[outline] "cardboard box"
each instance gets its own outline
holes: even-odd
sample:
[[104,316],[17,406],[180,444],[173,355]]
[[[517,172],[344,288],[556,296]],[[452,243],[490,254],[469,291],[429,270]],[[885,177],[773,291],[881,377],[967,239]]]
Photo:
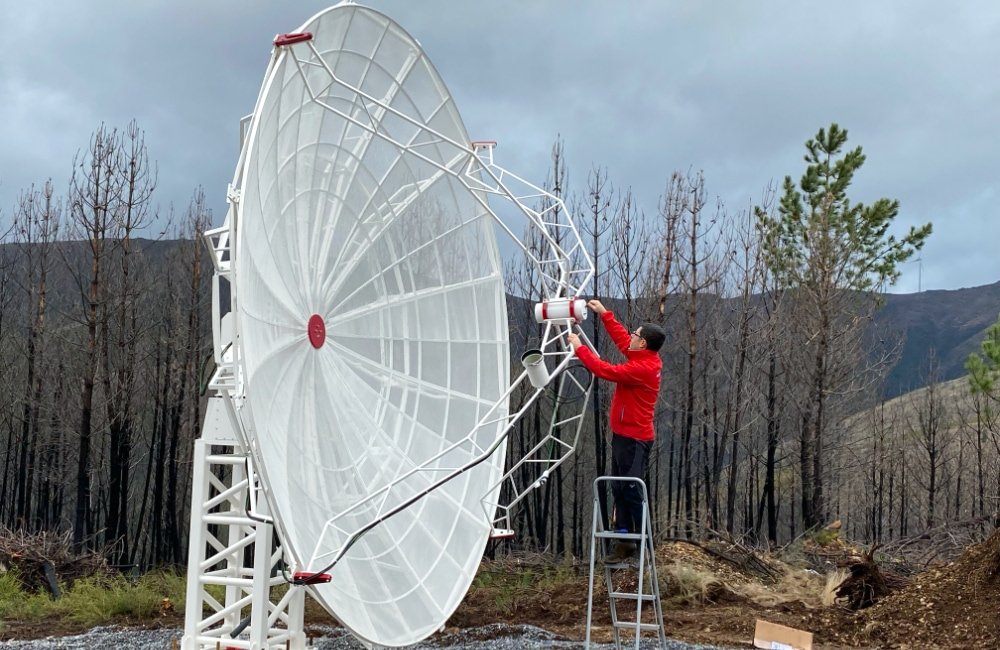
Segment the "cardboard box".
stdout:
[[812,633],[758,619],[756,625],[754,636],[754,647],[766,650],[812,650]]

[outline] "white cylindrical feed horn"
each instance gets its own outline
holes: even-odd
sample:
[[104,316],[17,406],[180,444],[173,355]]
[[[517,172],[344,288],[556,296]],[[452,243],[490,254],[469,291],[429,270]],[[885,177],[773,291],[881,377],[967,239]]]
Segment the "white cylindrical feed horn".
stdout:
[[573,298],[575,299],[560,298],[542,302],[535,305],[535,316],[537,324],[555,320],[572,320],[580,322],[586,319],[587,315],[586,300]]
[[529,380],[532,386],[536,388],[543,388],[549,383],[550,377],[544,360],[544,356],[540,350],[536,349],[532,349],[522,353],[521,362],[527,372]]

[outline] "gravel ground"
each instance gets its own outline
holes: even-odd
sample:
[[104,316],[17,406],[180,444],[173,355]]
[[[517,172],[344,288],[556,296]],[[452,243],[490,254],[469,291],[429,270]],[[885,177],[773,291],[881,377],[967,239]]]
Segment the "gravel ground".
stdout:
[[[526,625],[490,625],[440,636],[426,642],[412,646],[409,650],[515,650],[582,649],[584,644],[578,641],[568,641],[542,629]],[[181,638],[182,630],[143,630],[103,627],[99,627],[81,635],[26,641],[0,642],[0,649],[35,649],[90,650],[94,648],[149,650],[164,650],[170,648],[172,640]],[[324,636],[314,638],[315,650],[364,650],[363,646],[343,630],[330,628],[321,630]],[[714,646],[690,644],[669,640],[663,650],[727,650]],[[654,640],[644,640],[641,646],[642,650],[650,650],[656,647]],[[606,650],[613,648],[613,644],[594,644],[592,648]]]

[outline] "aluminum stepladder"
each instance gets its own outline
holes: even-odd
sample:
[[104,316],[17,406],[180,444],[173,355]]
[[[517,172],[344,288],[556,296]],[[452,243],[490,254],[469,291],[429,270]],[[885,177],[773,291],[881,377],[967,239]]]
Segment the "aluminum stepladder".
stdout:
[[[615,649],[622,650],[622,631],[631,631],[634,637],[634,649],[639,650],[642,632],[656,632],[659,648],[665,647],[666,639],[652,541],[652,531],[647,488],[642,480],[630,477],[614,477],[608,476],[595,479],[593,486],[594,501],[589,576],[586,648],[591,648],[591,639],[593,612],[594,576],[596,563],[599,559],[603,566],[604,579],[608,594]],[[634,482],[638,484],[642,499],[642,513],[641,529],[639,533],[626,533],[605,529],[601,512],[599,484]],[[607,563],[607,545],[611,540],[636,542],[638,555],[621,563]],[[618,591],[613,583],[617,571],[619,579],[631,573],[637,574],[636,591]],[[635,618],[631,620],[622,620],[619,615],[619,601],[635,602]],[[652,603],[656,622],[642,622],[643,603]]]

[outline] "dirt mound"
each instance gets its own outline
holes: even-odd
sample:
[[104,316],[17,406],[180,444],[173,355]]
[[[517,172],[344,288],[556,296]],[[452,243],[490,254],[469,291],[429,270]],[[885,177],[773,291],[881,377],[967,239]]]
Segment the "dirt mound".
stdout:
[[859,615],[858,623],[866,637],[881,647],[905,649],[930,648],[1000,648],[1000,618],[996,614],[996,606],[1000,599],[1000,530],[985,541],[969,548],[955,561],[929,570],[915,577],[907,587],[889,596]]
[[[805,570],[785,563],[781,559],[731,544],[699,542],[663,542],[655,548],[667,635],[691,642],[736,645],[749,643],[757,617],[814,632],[815,647],[824,650],[848,648],[871,648],[964,650],[1000,647],[1000,622],[993,611],[1000,597],[1000,532],[985,542],[968,548],[956,561],[916,575],[908,585],[879,600],[873,607],[851,612],[840,597],[838,605],[823,602],[847,574],[813,570],[809,566],[834,567],[865,553],[848,544],[804,549]],[[582,562],[553,566],[550,559],[512,559],[484,564],[476,583],[449,625],[462,627],[486,621],[514,621],[536,625],[571,638],[581,638],[586,617],[587,564]],[[600,579],[595,586],[594,626],[597,639],[606,641],[610,634],[606,592]]]
[[[759,617],[790,625],[802,626],[827,613],[818,601],[818,589],[812,578],[809,585],[795,585],[796,578],[803,579],[803,571],[794,576],[788,565],[739,545],[722,542],[666,541],[658,544],[655,553],[667,635],[692,642],[734,645],[752,640],[754,620]],[[587,615],[588,562],[579,561],[554,564],[549,556],[531,556],[484,561],[471,590],[448,624],[450,630],[493,621],[515,622],[538,626],[569,638],[582,639]],[[594,581],[594,638],[604,643],[611,638],[607,590],[602,579]],[[615,591],[635,591],[635,573],[626,571],[615,574]],[[840,609],[831,613],[840,622]],[[643,614],[652,616],[651,607]]]
[[732,586],[761,581],[775,581],[781,578],[782,569],[745,548],[719,542],[703,543],[688,541],[669,541],[656,546],[656,562],[658,567],[668,567],[672,565],[682,565],[711,575],[724,584]]

